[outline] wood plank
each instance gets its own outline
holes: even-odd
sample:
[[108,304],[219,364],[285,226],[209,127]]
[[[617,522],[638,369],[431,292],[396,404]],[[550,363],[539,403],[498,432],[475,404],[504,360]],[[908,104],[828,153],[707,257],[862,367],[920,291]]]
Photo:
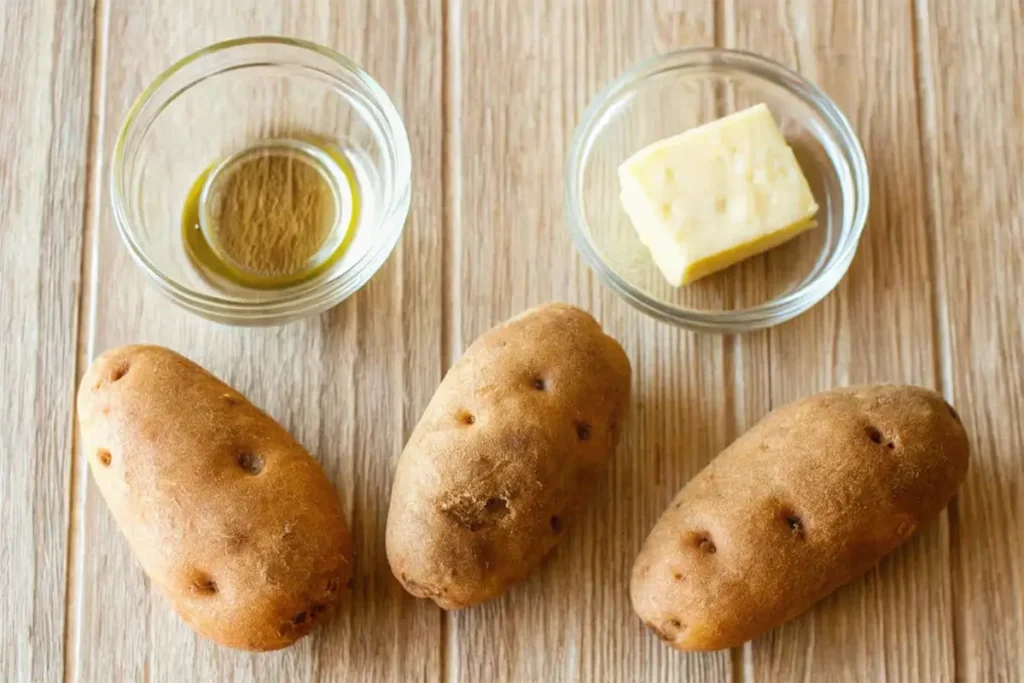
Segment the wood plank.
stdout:
[[[929,263],[929,235],[917,118],[913,14],[908,4],[877,0],[862,2],[798,0],[726,0],[727,44],[759,52],[795,67],[833,97],[850,118],[865,147],[871,174],[872,205],[868,225],[852,268],[835,293],[803,316],[770,332],[767,357],[754,347],[753,365],[768,361],[754,373],[770,373],[771,407],[838,385],[878,381],[902,381],[937,387],[937,351],[934,340],[935,275]],[[756,642],[751,650],[754,680],[850,680],[941,681],[953,678],[953,633],[947,520],[944,516],[864,578],[840,590],[800,618]],[[749,423],[770,406],[746,404],[738,420]],[[767,273],[777,272],[771,256]]]
[[[107,203],[105,159],[94,158],[93,192],[103,198],[89,273],[99,278],[81,356],[128,341],[153,341],[180,349],[228,379],[278,418],[323,459],[344,497],[356,533],[359,581],[353,599],[330,626],[290,652],[260,658],[232,653],[198,640],[149,589],[90,480],[82,480],[81,527],[75,526],[69,675],[86,680],[437,679],[443,668],[440,624],[447,622],[448,677],[463,680],[739,679],[727,656],[674,654],[643,631],[630,610],[626,588],[633,555],[669,497],[724,445],[771,406],[838,384],[887,378],[942,386],[960,410],[975,448],[972,470],[951,522],[941,521],[871,574],[751,648],[755,680],[1021,680],[1024,676],[1023,460],[1022,402],[1021,193],[1024,156],[1005,131],[1024,131],[1024,110],[1012,86],[1024,71],[1022,6],[1012,1],[918,3],[923,113],[915,100],[913,22],[908,3],[795,0],[723,0],[726,43],[767,53],[800,68],[835,96],[863,136],[873,173],[873,211],[860,253],[839,291],[809,314],[770,333],[721,338],[685,334],[644,318],[599,284],[573,253],[561,213],[561,158],[581,109],[602,83],[654,49],[711,42],[716,21],[710,2],[527,2],[503,6],[450,0],[449,77],[448,169],[441,162],[442,9],[438,1],[257,3],[216,11],[194,0],[165,7],[115,3],[105,42],[108,93],[98,151],[107,151],[130,99],[170,61],[214,39],[256,32],[287,32],[331,44],[363,61],[404,109],[418,163],[413,217],[399,250],[367,289],[329,314],[276,330],[229,330],[184,315],[152,291],[118,242]],[[394,461],[443,369],[477,333],[528,305],[554,297],[588,306],[627,349],[637,374],[628,432],[596,503],[538,575],[495,605],[443,618],[431,606],[409,599],[392,581],[383,554],[383,524]],[[0,601],[13,624],[0,645],[0,679],[55,680],[64,666],[64,581],[78,277],[86,171],[87,136],[92,16],[88,2],[0,2],[0,151],[20,163],[0,170],[0,218],[32,230],[0,230],[0,306],[10,344],[0,358],[0,378],[11,388],[0,406],[14,428],[0,430],[0,505],[8,526],[0,552]],[[756,296],[766,287],[755,268],[746,271],[735,296]],[[446,330],[440,330],[442,262],[447,266]],[[450,201],[443,259],[438,229],[444,196]],[[379,428],[398,413],[402,434]]]
[[[331,46],[361,62],[392,96],[408,124],[415,164],[413,211],[398,250],[365,289],[324,315],[275,329],[237,329],[205,322],[167,302],[135,267],[118,239],[106,194],[95,236],[98,243],[91,269],[98,280],[91,312],[95,319],[87,355],[124,343],[152,341],[179,350],[231,383],[288,428],[322,462],[341,493],[353,534],[356,554],[354,592],[335,617],[296,647],[260,657],[223,649],[195,636],[149,586],[91,480],[85,490],[80,564],[76,576],[81,602],[76,607],[77,679],[88,681],[139,680],[438,680],[441,671],[440,621],[437,609],[409,598],[391,576],[382,545],[393,465],[407,436],[441,376],[441,243],[437,228],[441,213],[441,2],[382,0],[370,3],[317,0],[290,3],[242,2],[222,4],[191,0],[171,3],[115,3],[110,7],[109,34],[105,37],[106,89],[103,151],[109,148],[130,102],[152,78],[176,59],[215,40],[250,34],[280,33],[303,37]],[[109,159],[95,159],[97,183],[106,184]]]
[[454,681],[520,681],[731,680],[729,653],[686,655],[670,650],[644,629],[629,603],[628,580],[633,561],[651,526],[678,488],[727,442],[730,417],[722,414],[729,383],[719,371],[726,344],[722,338],[690,335],[644,317],[595,281],[575,252],[563,215],[562,176],[572,130],[593,94],[633,63],[658,51],[713,42],[714,18],[712,2],[571,2],[519,0],[499,3],[455,2],[451,4],[448,136],[459,135],[450,150],[448,244],[452,286],[449,292],[449,361],[484,330],[527,307],[550,300],[566,300],[587,307],[626,348],[634,368],[633,402],[622,444],[601,489],[561,545],[535,574],[494,603],[448,615],[448,673]]
[[4,342],[0,357],[0,464],[0,514],[4,529],[0,550],[0,609],[6,618],[0,643],[0,679],[14,681],[57,680],[63,675],[67,549],[68,497],[73,437],[71,423],[77,332],[77,311],[87,173],[86,159],[91,83],[92,14],[89,2],[49,0],[29,3],[0,3],[0,160],[0,301],[0,319]]
[[972,440],[972,464],[957,504],[953,544],[954,590],[957,625],[957,679],[972,681],[1024,681],[1024,434],[1020,417],[1024,412],[1024,255],[1024,193],[1019,182],[1024,173],[1024,103],[1019,86],[1024,70],[1024,4],[1018,1],[980,0],[976,2],[918,2],[922,56],[922,95],[926,102],[927,159],[934,202],[931,231],[937,243],[938,262],[946,283],[944,315],[948,320],[949,353],[947,390]]

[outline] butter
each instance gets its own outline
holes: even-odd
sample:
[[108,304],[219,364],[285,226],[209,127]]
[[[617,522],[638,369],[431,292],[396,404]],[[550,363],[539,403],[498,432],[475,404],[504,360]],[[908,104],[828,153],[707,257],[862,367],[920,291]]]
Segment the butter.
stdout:
[[619,167],[621,202],[639,237],[668,281],[675,286],[684,285],[779,245],[814,226],[817,207],[807,181],[793,153],[765,104],[760,104],[652,144],[635,153]]

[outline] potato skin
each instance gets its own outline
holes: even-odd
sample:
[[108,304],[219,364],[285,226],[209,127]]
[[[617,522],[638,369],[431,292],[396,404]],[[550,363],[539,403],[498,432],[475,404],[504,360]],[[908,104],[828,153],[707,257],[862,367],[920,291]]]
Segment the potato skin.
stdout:
[[861,575],[939,513],[952,498],[967,473],[969,451],[967,436],[955,412],[937,393],[919,387],[882,385],[849,388],[816,395],[773,411],[733,443],[682,489],[652,530],[634,564],[630,590],[635,612],[660,638],[679,650],[714,650],[738,646],[799,615],[835,589]]
[[630,364],[623,350],[587,313],[562,303],[533,308],[485,333],[471,345],[442,381],[406,446],[397,466],[387,525],[386,550],[393,573],[411,595],[432,599],[444,609],[469,607],[494,598],[538,566],[557,541],[614,453],[629,396]]
[[186,622],[201,634],[229,647],[259,651],[284,648],[308,633],[343,592],[351,572],[350,538],[337,494],[319,464],[287,431],[236,391],[184,357],[158,346],[124,346],[107,352],[92,363],[81,383],[78,395],[78,416],[85,454],[98,487],[149,578]]

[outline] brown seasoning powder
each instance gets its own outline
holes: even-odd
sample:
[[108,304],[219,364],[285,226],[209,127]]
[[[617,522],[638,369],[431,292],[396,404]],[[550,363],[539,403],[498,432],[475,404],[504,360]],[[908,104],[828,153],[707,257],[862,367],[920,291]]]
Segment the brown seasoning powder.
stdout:
[[303,269],[328,238],[336,218],[334,196],[326,179],[308,163],[289,155],[266,154],[239,164],[224,181],[212,205],[212,225],[216,241],[223,253],[245,270],[263,275],[287,275]]

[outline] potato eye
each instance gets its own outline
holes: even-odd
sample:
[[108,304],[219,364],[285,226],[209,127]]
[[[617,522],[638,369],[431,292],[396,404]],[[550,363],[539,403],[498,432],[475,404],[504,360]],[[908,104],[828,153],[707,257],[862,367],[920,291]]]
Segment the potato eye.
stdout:
[[262,458],[258,455],[248,452],[243,452],[238,455],[238,464],[241,469],[250,474],[256,475],[262,472],[264,463]]
[[866,430],[867,435],[871,441],[877,444],[881,444],[883,439],[882,433],[876,428],[872,426],[868,426]]
[[576,428],[578,437],[581,441],[586,441],[590,439],[591,433],[591,429],[590,425],[584,422],[578,423]]

